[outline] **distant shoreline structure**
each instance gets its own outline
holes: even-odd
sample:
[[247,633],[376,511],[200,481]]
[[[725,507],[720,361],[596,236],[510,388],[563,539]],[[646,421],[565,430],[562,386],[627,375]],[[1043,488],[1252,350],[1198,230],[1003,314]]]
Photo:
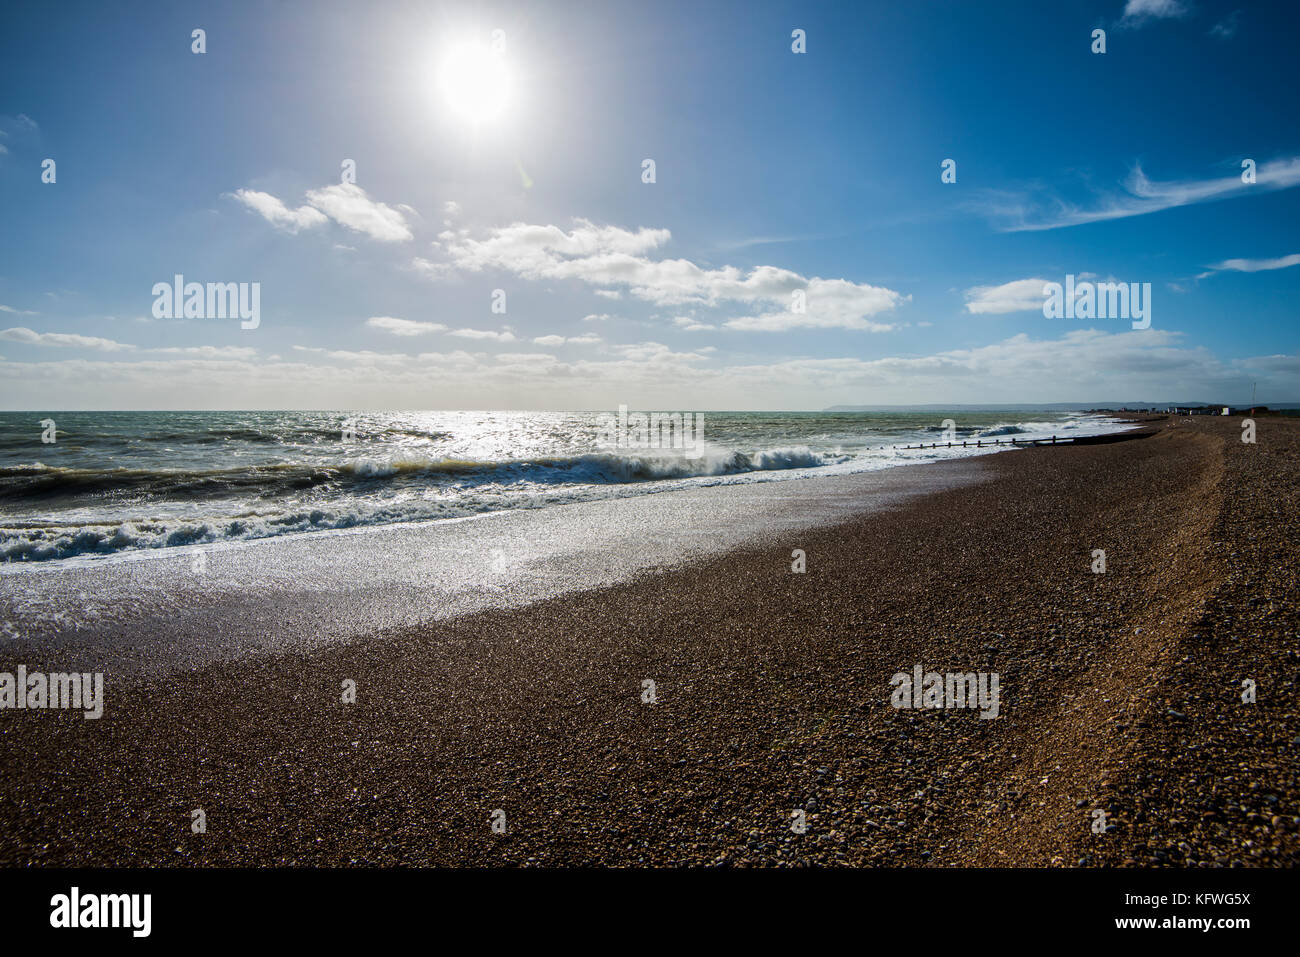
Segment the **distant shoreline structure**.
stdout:
[[1229,414],[1238,414],[1253,409],[1257,412],[1282,412],[1300,409],[1300,400],[1243,405],[1220,402],[1164,402],[1134,401],[1119,403],[968,404],[888,405],[836,405],[820,410],[825,413],[855,413],[901,411],[963,411],[976,412],[999,411],[1050,411],[1095,413],[1192,414],[1196,412],[1218,414],[1224,406],[1232,410]]

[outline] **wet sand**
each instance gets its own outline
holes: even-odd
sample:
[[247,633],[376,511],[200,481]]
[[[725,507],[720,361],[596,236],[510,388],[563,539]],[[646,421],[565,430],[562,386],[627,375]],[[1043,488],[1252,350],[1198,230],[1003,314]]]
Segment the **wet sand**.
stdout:
[[324,646],[394,628],[408,628],[490,609],[518,608],[547,598],[614,585],[657,571],[691,564],[758,541],[771,544],[800,529],[840,522],[945,488],[986,480],[985,457],[950,462],[941,470],[918,464],[849,475],[692,488],[539,509],[516,509],[439,522],[366,527],[191,548],[144,549],[108,557],[0,566],[0,617],[10,628],[4,651],[15,660],[51,662],[50,667],[105,670],[119,676],[166,672]]
[[[1240,443],[1240,420],[1172,420],[1153,437],[1110,445],[1030,449],[923,468],[937,486],[869,511],[775,525],[722,550],[685,548],[675,565],[647,561],[631,580],[458,615],[313,641],[313,618],[253,617],[271,623],[265,649],[166,668],[111,674],[105,717],[95,722],[64,712],[0,712],[0,861],[7,865],[642,865],[1294,865],[1300,857],[1296,803],[1300,708],[1297,704],[1300,422],[1261,417],[1257,445]],[[890,706],[890,676],[920,663],[928,671],[996,672],[1000,676],[1001,716],[990,721],[969,710],[898,710]],[[148,647],[151,635],[107,630],[104,645]],[[784,484],[806,506],[821,480]],[[191,833],[191,810],[205,810],[207,833]],[[1106,574],[1091,572],[1093,549],[1106,549]],[[806,551],[807,572],[790,572],[794,548]],[[340,702],[345,679],[356,681],[357,703]],[[1255,704],[1241,702],[1242,680],[1258,685]],[[794,810],[805,814],[806,834],[790,829]],[[655,682],[656,704],[643,703],[644,681]],[[494,810],[504,810],[505,834],[491,829]]]

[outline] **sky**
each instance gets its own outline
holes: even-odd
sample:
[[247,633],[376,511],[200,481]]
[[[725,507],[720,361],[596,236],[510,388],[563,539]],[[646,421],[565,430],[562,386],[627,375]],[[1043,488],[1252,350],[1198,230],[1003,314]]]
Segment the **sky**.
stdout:
[[[301,409],[819,409],[831,406],[1157,401],[1300,402],[1300,141],[1296,4],[1206,0],[1059,0],[1055,2],[651,3],[35,3],[7,11],[0,63],[0,409]],[[1146,290],[1147,318],[1045,316],[1044,286],[1068,280]],[[250,318],[217,314],[202,285],[190,317],[160,301],[178,274],[185,283],[242,283]]]

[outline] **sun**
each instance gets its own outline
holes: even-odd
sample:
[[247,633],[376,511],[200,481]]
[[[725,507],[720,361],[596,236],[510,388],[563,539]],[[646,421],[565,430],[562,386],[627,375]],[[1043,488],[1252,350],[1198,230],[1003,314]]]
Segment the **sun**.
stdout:
[[452,111],[463,119],[476,124],[491,122],[499,117],[509,104],[512,83],[504,53],[481,43],[463,42],[447,48],[438,67],[438,88],[443,100]]

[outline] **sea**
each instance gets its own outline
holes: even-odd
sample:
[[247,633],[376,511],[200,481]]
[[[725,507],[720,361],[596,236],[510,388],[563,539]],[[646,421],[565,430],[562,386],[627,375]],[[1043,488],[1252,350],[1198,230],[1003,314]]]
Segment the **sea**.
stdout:
[[1104,434],[1129,427],[1105,415],[1026,409],[940,412],[929,410],[879,412],[689,412],[684,432],[665,416],[653,431],[631,416],[626,423],[612,412],[375,412],[269,411],[0,413],[0,563],[48,562],[390,524],[452,520],[499,510],[553,508],[580,501],[646,495],[693,486],[802,480],[1005,451],[1010,447],[903,449],[905,445],[1015,437],[1028,439]]

